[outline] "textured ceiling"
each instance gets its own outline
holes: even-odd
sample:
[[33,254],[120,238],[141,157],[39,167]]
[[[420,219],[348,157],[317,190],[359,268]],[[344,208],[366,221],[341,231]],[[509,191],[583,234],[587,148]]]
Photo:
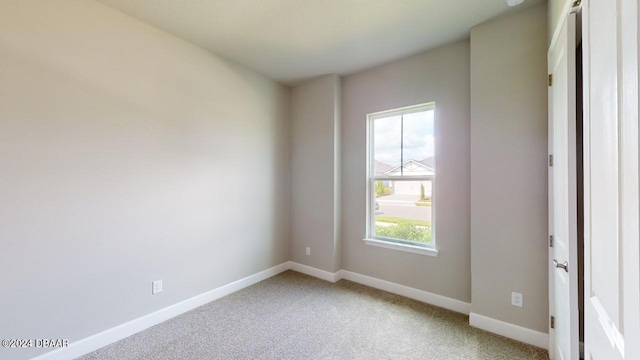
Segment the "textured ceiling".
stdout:
[[504,0],[97,0],[103,3],[233,61],[244,65],[280,82],[292,84],[314,76],[330,73],[345,75],[468,37],[470,28],[489,19],[511,11],[518,11],[547,0],[526,0],[524,4],[510,9]]

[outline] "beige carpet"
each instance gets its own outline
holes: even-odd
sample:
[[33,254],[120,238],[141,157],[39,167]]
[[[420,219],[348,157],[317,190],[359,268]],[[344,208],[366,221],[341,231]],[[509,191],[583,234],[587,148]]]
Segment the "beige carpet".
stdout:
[[470,327],[467,316],[343,280],[333,284],[291,271],[288,271],[196,309],[85,356],[80,359],[341,359],[548,359],[547,351]]

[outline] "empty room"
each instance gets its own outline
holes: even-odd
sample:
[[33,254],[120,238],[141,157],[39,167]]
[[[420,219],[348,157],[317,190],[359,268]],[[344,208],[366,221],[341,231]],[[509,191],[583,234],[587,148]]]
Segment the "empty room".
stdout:
[[640,360],[640,195],[638,142],[640,7],[635,0],[0,0],[0,279],[0,359],[463,359]]

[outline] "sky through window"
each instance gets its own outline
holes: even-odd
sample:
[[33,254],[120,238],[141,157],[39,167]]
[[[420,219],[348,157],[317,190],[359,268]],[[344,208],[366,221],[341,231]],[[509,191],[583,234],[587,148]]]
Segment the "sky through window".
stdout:
[[379,118],[374,121],[374,159],[394,167],[400,165],[401,159],[405,162],[412,159],[419,161],[435,156],[434,123],[434,110],[429,110],[402,115],[404,121],[401,121],[401,115]]

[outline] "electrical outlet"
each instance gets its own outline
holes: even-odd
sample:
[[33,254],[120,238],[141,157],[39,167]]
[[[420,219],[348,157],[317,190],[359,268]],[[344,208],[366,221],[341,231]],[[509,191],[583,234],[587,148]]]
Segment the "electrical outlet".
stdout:
[[163,285],[162,280],[156,280],[158,281],[153,281],[152,286],[152,294],[156,294],[162,292],[163,290]]
[[511,304],[514,306],[523,307],[523,295],[520,293],[512,292],[511,297]]
[[309,256],[311,255],[311,249],[310,247],[306,247],[306,255]]

